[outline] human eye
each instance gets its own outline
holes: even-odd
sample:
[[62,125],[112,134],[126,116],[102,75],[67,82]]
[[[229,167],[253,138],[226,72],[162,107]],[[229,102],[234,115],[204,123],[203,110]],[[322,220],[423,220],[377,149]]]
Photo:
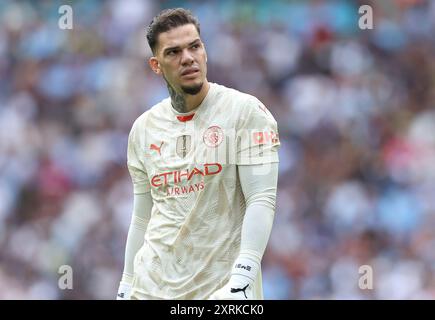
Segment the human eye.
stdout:
[[200,48],[200,44],[198,43],[196,43],[192,45],[191,48],[196,49]]
[[178,53],[178,49],[171,49],[170,51],[169,49],[166,53],[166,55],[170,56],[174,56]]

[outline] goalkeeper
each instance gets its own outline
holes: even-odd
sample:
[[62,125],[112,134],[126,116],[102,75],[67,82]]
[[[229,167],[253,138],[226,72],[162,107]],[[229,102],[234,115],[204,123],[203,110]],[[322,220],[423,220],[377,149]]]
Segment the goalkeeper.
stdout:
[[[162,76],[168,87],[169,96],[141,115],[133,124],[128,141],[127,164],[133,183],[134,199],[133,212],[126,244],[124,268],[118,292],[118,299],[263,299],[261,272],[261,262],[271,231],[274,217],[278,168],[278,155],[279,141],[276,122],[269,110],[255,97],[207,80],[207,54],[201,38],[198,20],[187,9],[166,9],[153,19],[147,31],[147,39],[153,54],[149,61],[150,68],[156,74]],[[222,54],[222,59],[231,59],[229,55]]]

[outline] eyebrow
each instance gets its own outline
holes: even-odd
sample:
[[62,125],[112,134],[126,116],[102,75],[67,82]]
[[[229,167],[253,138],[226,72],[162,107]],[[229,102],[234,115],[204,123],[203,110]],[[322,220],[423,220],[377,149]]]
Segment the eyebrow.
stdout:
[[[174,47],[169,47],[164,49],[163,53],[165,54],[169,51],[171,50],[178,49],[181,47],[179,46],[172,46]],[[198,38],[188,44],[187,46],[190,46],[200,41],[200,39]]]

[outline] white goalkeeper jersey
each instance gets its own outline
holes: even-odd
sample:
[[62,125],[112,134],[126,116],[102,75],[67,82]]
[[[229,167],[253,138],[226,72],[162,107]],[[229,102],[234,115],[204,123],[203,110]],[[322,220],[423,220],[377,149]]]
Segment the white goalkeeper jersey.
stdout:
[[[240,251],[241,229],[246,207],[238,176],[237,165],[245,165],[278,162],[279,141],[276,121],[263,104],[255,97],[211,82],[210,88],[202,103],[194,110],[185,114],[178,113],[172,108],[170,98],[165,99],[140,116],[133,125],[128,141],[128,167],[136,194],[151,192],[153,204],[150,220],[147,227],[144,244],[135,257],[132,296],[148,299],[205,299],[229,280],[231,268]],[[255,285],[256,299],[262,299],[261,270]]]

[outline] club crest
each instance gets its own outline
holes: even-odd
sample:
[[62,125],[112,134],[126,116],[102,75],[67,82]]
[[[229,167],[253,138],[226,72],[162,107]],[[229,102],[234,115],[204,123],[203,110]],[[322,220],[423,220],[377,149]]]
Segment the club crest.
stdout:
[[209,147],[216,147],[220,145],[222,143],[224,134],[223,133],[222,129],[218,126],[210,126],[204,133],[203,140],[205,144]]

